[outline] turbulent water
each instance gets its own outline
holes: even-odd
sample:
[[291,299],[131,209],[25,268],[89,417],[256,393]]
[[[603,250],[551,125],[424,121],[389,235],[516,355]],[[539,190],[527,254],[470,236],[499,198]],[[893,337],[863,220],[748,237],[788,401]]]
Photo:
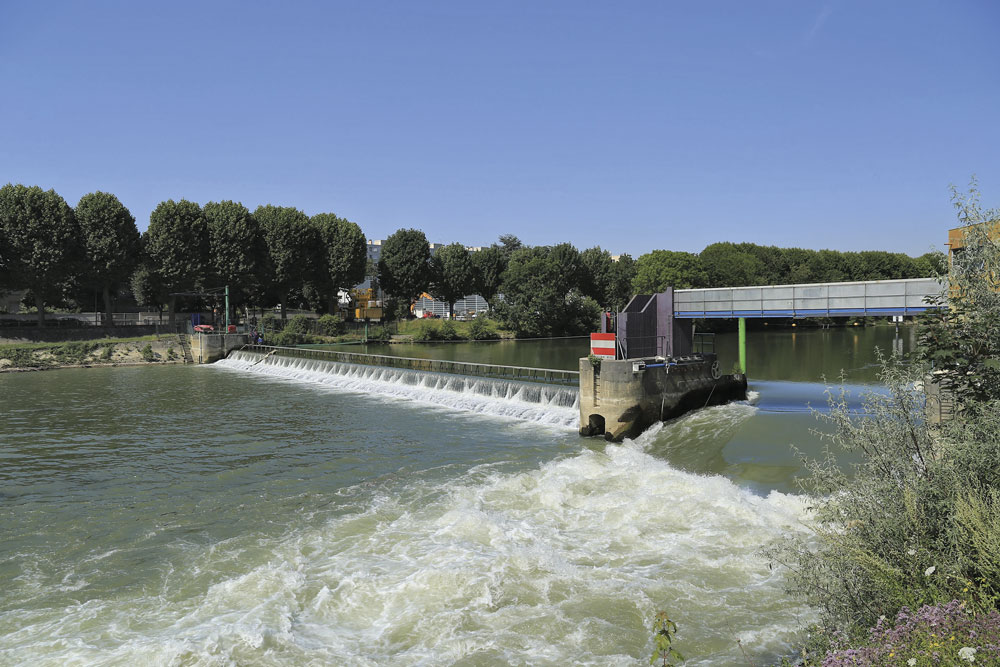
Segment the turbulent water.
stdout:
[[803,529],[804,503],[766,476],[788,473],[787,441],[751,461],[722,453],[745,445],[759,422],[773,435],[775,420],[799,419],[762,405],[736,404],[702,410],[618,445],[576,437],[576,391],[561,388],[241,354],[207,368],[86,369],[0,378],[0,399],[7,408],[0,450],[6,462],[0,477],[0,581],[0,664],[51,665],[632,665],[652,653],[651,618],[665,608],[679,623],[678,646],[694,665],[743,664],[737,638],[759,665],[786,655],[814,613],[783,594],[781,576],[756,554],[769,539]]

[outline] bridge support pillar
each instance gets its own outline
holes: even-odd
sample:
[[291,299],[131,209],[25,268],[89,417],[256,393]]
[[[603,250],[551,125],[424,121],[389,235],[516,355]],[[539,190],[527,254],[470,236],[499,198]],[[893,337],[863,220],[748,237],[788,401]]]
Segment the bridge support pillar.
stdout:
[[739,359],[740,371],[743,375],[747,375],[746,350],[746,320],[744,317],[740,317],[738,323],[738,337]]

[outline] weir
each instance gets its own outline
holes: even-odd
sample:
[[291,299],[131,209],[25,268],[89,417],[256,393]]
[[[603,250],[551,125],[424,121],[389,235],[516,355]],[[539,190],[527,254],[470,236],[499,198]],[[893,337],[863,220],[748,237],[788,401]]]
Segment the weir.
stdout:
[[577,387],[579,383],[579,371],[550,369],[406,357],[305,348],[259,345],[246,345],[239,349],[252,352],[277,355],[279,357],[293,357],[366,366],[374,366],[407,370],[499,379],[512,381],[551,384]]
[[579,393],[575,387],[479,376],[473,376],[389,367],[370,364],[356,364],[314,357],[279,354],[273,347],[267,352],[261,351],[268,346],[257,346],[255,351],[249,347],[232,353],[217,364],[225,368],[303,382],[313,383],[343,390],[421,401],[471,412],[571,428],[577,420]]

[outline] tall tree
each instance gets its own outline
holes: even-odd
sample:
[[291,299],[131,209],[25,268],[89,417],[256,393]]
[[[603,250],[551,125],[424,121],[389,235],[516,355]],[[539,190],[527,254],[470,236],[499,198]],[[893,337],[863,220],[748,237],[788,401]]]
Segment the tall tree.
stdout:
[[423,232],[415,229],[400,229],[391,235],[384,241],[379,262],[379,273],[382,289],[392,297],[410,302],[428,288],[430,281],[430,254],[428,242]]
[[169,326],[174,327],[177,302],[176,293],[193,291],[204,286],[203,281],[209,265],[208,256],[209,243],[206,222],[201,209],[197,203],[183,199],[179,201],[169,200],[161,202],[150,215],[150,224],[144,235],[144,247],[149,259],[151,268],[159,278],[163,288],[169,295]]
[[603,305],[615,312],[622,310],[634,294],[632,284],[636,275],[636,262],[629,254],[621,254],[618,259],[612,263],[607,279],[606,295],[607,303]]
[[85,262],[84,277],[93,287],[101,291],[104,304],[104,326],[113,326],[112,293],[130,278],[140,259],[140,236],[133,214],[112,194],[98,191],[82,196],[75,209],[75,216],[80,228]]
[[45,304],[59,298],[62,284],[73,274],[79,263],[80,234],[73,211],[54,190],[43,191],[40,187],[8,184],[0,188],[0,233],[6,265],[5,272],[12,287],[32,290],[38,312],[38,326],[44,326]]
[[584,298],[577,287],[579,275],[579,253],[569,243],[551,247],[536,247],[522,248],[512,253],[502,288],[504,297],[497,305],[497,314],[507,327],[515,331],[518,336],[554,336],[584,333],[595,329],[599,316],[599,307],[592,299]]
[[595,246],[580,252],[580,277],[579,286],[582,293],[592,298],[603,307],[609,307],[608,293],[609,289],[613,262],[610,253],[599,246]]
[[504,271],[507,267],[507,255],[500,246],[494,244],[490,246],[472,254],[473,274],[472,291],[481,296],[486,302],[491,312],[495,305],[494,301],[502,284]]
[[708,280],[699,255],[682,251],[654,250],[639,257],[636,261],[633,289],[638,293],[649,294],[661,292],[669,286],[678,289],[700,288],[708,286]]
[[259,224],[256,219],[242,203],[227,200],[220,202],[208,202],[203,209],[210,247],[209,258],[213,285],[229,287],[230,301],[233,306],[246,302],[251,296],[259,291],[263,277],[262,272],[266,250]]
[[318,230],[322,241],[325,258],[326,281],[322,291],[326,293],[330,314],[336,314],[338,293],[340,289],[348,289],[364,281],[367,264],[367,240],[359,225],[331,213],[321,213],[313,216],[311,220]]
[[142,261],[132,276],[130,282],[130,288],[137,304],[144,307],[155,308],[159,313],[161,323],[164,304],[168,302],[169,298],[160,278],[156,272],[150,267],[148,261]]
[[274,295],[280,300],[282,320],[286,319],[286,309],[289,296],[293,291],[301,291],[308,282],[317,280],[322,271],[321,240],[317,228],[312,225],[308,216],[294,207],[279,207],[267,205],[256,208],[254,216],[260,224],[268,251]]
[[436,251],[430,262],[432,279],[432,288],[431,292],[434,297],[445,301],[448,305],[449,318],[453,317],[454,304],[458,300],[471,293],[475,272],[472,259],[468,250],[460,243],[452,243]]

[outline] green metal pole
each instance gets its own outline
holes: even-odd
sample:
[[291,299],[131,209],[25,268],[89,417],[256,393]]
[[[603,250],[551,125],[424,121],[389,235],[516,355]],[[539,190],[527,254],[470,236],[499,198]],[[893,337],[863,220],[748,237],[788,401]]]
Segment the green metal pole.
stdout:
[[229,329],[230,320],[229,303],[229,288],[227,284],[225,287],[225,323],[226,327],[225,332],[228,333]]
[[747,374],[746,352],[746,321],[744,317],[739,317],[739,324],[738,342],[739,348],[739,362],[741,373],[745,375]]

